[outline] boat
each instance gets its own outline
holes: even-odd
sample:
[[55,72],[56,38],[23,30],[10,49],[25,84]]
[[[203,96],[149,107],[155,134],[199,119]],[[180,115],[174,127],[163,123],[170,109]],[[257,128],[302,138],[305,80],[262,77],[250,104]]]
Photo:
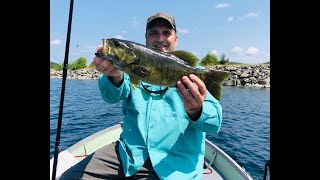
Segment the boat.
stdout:
[[[106,128],[87,137],[71,146],[65,150],[59,152],[58,157],[56,171],[56,180],[60,179],[61,174],[71,167],[79,162],[87,156],[104,146],[118,140],[122,131],[122,121],[110,127]],[[224,179],[233,180],[253,180],[247,171],[236,162],[227,154],[221,149],[210,141],[206,139],[205,142],[205,160],[203,174],[203,180],[226,180]],[[52,173],[54,158],[50,158],[50,180]]]

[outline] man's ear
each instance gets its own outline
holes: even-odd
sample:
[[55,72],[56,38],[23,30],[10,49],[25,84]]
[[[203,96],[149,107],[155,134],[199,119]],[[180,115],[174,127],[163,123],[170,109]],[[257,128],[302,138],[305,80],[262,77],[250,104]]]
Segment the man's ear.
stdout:
[[178,35],[176,33],[175,42],[176,40],[176,46],[178,43]]

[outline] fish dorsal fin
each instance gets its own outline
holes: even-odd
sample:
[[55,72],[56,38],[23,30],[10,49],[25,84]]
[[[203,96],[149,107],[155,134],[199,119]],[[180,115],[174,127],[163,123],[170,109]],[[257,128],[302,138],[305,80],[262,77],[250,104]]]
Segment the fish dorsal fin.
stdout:
[[168,53],[173,55],[185,61],[186,62],[190,65],[194,67],[195,67],[198,62],[198,60],[196,56],[190,52],[182,50],[178,50],[176,51],[168,52]]

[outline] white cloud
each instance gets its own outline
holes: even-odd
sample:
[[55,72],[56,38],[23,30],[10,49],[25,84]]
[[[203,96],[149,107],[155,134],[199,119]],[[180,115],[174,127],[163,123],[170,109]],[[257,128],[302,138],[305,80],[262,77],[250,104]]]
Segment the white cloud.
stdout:
[[234,21],[235,20],[234,16],[229,16],[231,17],[228,17],[227,21],[230,22]]
[[62,44],[62,40],[57,39],[55,40],[50,41],[50,44],[54,46],[57,46]]
[[252,56],[253,55],[257,54],[259,50],[260,49],[258,49],[254,47],[249,47],[246,51],[246,55]]
[[219,56],[219,53],[216,49],[212,49],[214,50],[210,51],[211,54],[216,54],[214,55]]
[[140,23],[137,21],[137,17],[135,15],[132,20],[132,24],[134,28],[138,27]]
[[191,53],[196,56],[198,56],[198,53],[194,51],[188,51]]
[[122,39],[124,39],[123,33],[124,34],[128,33],[127,32],[126,30],[122,30],[120,34],[113,36],[113,38]]
[[270,60],[270,54],[261,52],[260,51],[258,48],[254,47],[244,48],[238,46],[234,46],[230,51],[230,55],[226,54],[229,59],[234,62],[244,63],[249,64],[253,64],[264,63]]
[[228,22],[232,22],[236,20],[243,20],[247,19],[251,18],[250,19],[254,18],[258,18],[259,16],[259,14],[254,12],[250,12],[244,15],[235,17],[233,16],[229,16],[227,19]]
[[122,35],[116,35],[112,38],[123,39],[124,39]]
[[236,46],[232,48],[231,51],[233,53],[238,54],[242,52],[243,52],[243,48]]
[[247,13],[247,14],[243,16],[246,18],[254,17],[258,17],[258,14],[253,12],[249,12],[251,13]]
[[220,3],[216,5],[215,8],[225,8],[230,6],[230,4],[226,3]]
[[189,30],[187,29],[177,27],[178,34],[179,33],[184,34],[188,34],[189,32]]
[[252,12],[250,12],[242,16],[239,16],[238,19],[240,20],[244,20],[250,18],[258,18],[259,17],[258,13]]

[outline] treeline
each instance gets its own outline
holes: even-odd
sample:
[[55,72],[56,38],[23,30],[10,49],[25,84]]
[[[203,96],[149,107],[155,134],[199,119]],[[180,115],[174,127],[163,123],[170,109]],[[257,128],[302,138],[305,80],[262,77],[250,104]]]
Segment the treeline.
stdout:
[[[88,67],[87,65],[87,61],[85,57],[81,57],[76,60],[70,63],[68,63],[68,69],[70,70],[74,70],[81,69],[89,67],[90,68],[95,68],[95,66],[92,61],[89,65]],[[50,62],[50,68],[57,70],[62,70],[63,68],[63,63],[59,64],[54,62]]]
[[230,63],[229,57],[228,59],[224,53],[222,53],[220,59],[213,53],[208,53],[199,63],[199,65],[206,66],[210,66],[222,64],[221,65],[231,64]]

